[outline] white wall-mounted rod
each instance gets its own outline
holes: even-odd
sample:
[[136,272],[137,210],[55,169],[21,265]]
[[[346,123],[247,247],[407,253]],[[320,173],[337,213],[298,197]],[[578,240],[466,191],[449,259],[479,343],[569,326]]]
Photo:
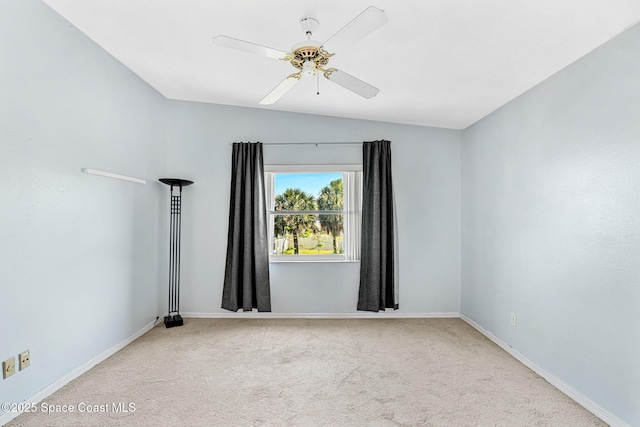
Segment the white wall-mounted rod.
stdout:
[[84,173],[102,176],[112,178],[135,182],[142,184],[146,184],[146,181],[142,179],[136,178],[114,173],[103,171],[87,168],[81,168],[81,171]]

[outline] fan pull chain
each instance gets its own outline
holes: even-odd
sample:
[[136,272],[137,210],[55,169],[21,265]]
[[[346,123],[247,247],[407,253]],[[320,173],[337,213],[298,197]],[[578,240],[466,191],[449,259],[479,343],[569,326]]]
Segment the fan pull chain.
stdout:
[[316,73],[317,79],[317,95],[321,94],[320,93],[319,90],[319,81],[320,81],[319,77],[319,73]]

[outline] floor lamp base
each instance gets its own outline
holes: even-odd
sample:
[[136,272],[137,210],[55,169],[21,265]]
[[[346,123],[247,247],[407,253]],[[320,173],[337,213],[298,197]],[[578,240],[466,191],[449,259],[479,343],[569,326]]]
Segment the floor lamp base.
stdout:
[[167,316],[164,317],[164,323],[167,329],[168,328],[184,325],[183,324],[183,318],[178,314],[172,316],[171,315]]

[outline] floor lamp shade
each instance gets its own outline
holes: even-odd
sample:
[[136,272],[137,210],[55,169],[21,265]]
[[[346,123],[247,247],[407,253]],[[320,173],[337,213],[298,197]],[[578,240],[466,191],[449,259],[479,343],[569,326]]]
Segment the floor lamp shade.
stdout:
[[160,181],[170,187],[170,230],[169,253],[169,288],[168,311],[167,316],[164,317],[164,323],[167,328],[183,325],[183,320],[179,312],[180,278],[181,215],[181,206],[182,188],[194,183],[188,180],[172,178],[161,178]]

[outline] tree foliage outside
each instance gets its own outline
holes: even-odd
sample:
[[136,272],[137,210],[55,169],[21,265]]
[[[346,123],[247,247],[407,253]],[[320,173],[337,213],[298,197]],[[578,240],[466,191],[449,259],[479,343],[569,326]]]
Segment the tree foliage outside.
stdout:
[[[333,254],[339,253],[338,239],[343,231],[343,214],[288,214],[288,215],[274,215],[274,233],[276,237],[282,237],[291,236],[293,241],[293,254],[300,254],[300,248],[299,239],[325,232],[331,235],[333,243]],[[336,210],[341,211],[343,207],[343,180],[340,178],[332,181],[319,192],[317,199],[312,195],[305,192],[298,188],[288,188],[281,194],[275,196],[275,211],[297,211]],[[320,239],[316,238],[319,244]]]
[[[294,254],[299,254],[299,237],[306,236],[312,232],[315,222],[315,215],[294,214],[290,215],[275,215],[275,233],[280,236],[290,234],[293,236],[294,246]],[[316,202],[314,196],[307,193],[298,188],[290,188],[275,197],[275,211],[316,210]]]
[[[343,180],[341,178],[330,182],[330,184],[321,189],[320,193],[317,200],[319,210],[343,210]],[[332,235],[333,241],[333,253],[338,254],[338,244],[337,239],[343,229],[343,215],[329,214],[321,215],[320,213],[319,217],[322,228],[326,230]]]

